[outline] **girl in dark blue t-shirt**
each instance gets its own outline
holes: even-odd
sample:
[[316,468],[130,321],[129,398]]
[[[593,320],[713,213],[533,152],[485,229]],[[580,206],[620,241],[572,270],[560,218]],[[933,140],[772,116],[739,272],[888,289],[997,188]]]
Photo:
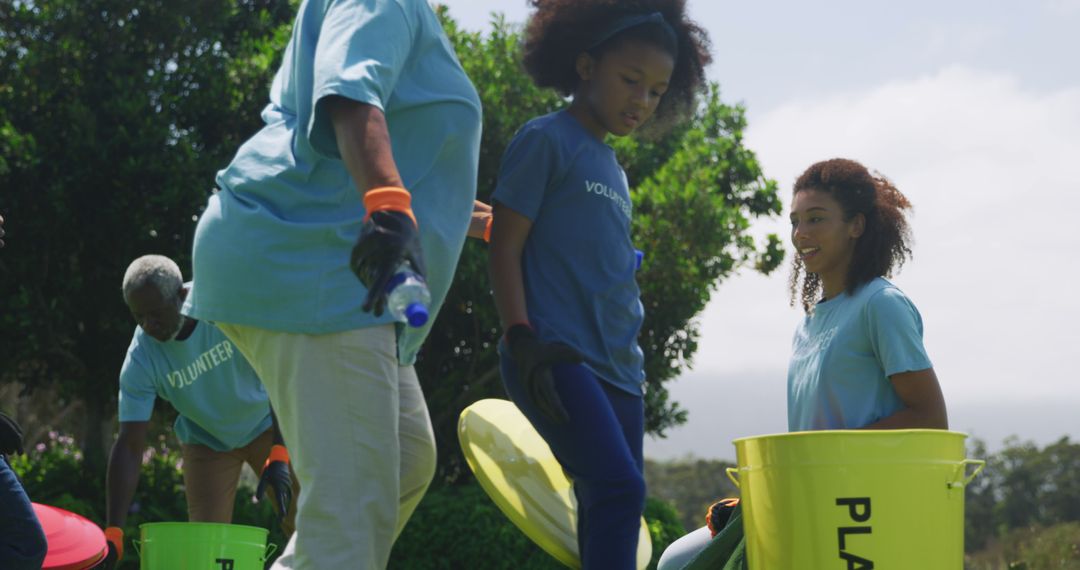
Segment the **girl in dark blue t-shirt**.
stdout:
[[496,303],[506,334],[500,348],[502,374],[507,392],[540,433],[573,479],[578,506],[578,543],[583,568],[634,569],[640,520],[645,498],[643,471],[643,356],[636,339],[644,317],[635,276],[636,257],[630,236],[632,208],[627,179],[605,137],[628,135],[643,125],[660,128],[684,119],[704,83],[704,67],[709,61],[705,32],[686,17],[684,0],[621,1],[577,0],[532,0],[534,12],[525,32],[524,67],[540,87],[551,87],[573,100],[564,110],[533,119],[518,132],[504,156],[495,193],[490,267]]

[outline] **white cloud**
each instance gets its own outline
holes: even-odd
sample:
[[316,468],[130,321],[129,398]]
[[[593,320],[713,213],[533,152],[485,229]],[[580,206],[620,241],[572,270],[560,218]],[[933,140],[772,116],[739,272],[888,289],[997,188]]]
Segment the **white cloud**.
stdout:
[[1074,15],[1080,13],[1080,0],[1044,0],[1051,12],[1063,15]]
[[[786,204],[793,179],[814,161],[839,156],[854,158],[890,177],[914,204],[915,259],[894,279],[918,305],[926,326],[926,343],[950,402],[963,403],[1054,398],[1080,401],[1080,390],[1072,356],[1079,345],[1080,221],[1080,87],[1051,93],[1029,93],[1008,76],[951,67],[929,76],[817,101],[793,101],[759,117],[751,116],[746,144],[757,152],[768,175],[780,181]],[[703,316],[702,348],[697,358],[697,371],[728,375],[742,371],[760,372],[784,380],[789,342],[800,312],[787,306],[786,268],[770,278],[748,273],[723,284]],[[757,230],[787,232],[785,222],[778,220],[764,224]]]

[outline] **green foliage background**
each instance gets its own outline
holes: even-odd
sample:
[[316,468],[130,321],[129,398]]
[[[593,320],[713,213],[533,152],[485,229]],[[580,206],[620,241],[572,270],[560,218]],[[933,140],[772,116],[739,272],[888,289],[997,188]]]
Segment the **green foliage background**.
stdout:
[[194,221],[204,205],[217,169],[225,164],[242,141],[260,126],[258,113],[267,100],[267,88],[295,10],[288,0],[197,0],[186,2],[107,0],[51,0],[43,2],[3,0],[0,4],[0,197],[9,243],[0,259],[0,383],[18,382],[27,392],[55,386],[63,404],[76,400],[84,403],[84,425],[78,426],[79,442],[92,468],[102,470],[116,401],[118,372],[134,327],[118,293],[123,273],[130,260],[147,253],[163,253],[188,268]]

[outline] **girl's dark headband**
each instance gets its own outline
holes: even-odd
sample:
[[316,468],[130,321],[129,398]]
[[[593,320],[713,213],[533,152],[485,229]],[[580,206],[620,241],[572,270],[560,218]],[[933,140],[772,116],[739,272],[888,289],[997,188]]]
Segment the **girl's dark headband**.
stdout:
[[596,36],[596,39],[587,47],[585,51],[591,51],[621,32],[631,28],[645,24],[657,24],[661,25],[677,45],[677,36],[673,28],[668,23],[660,12],[654,12],[646,14],[631,14],[620,17],[604,28],[602,32]]

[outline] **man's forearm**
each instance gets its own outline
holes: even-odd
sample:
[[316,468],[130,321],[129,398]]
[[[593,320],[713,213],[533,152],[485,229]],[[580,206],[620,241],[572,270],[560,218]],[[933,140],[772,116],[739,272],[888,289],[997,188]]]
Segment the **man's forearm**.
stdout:
[[130,507],[139,479],[141,463],[141,454],[132,453],[130,449],[123,448],[119,443],[114,445],[110,457],[107,474],[106,527],[122,527],[126,521],[126,516]]
[[386,118],[382,111],[376,107],[334,95],[326,102],[334,128],[339,154],[361,195],[374,188],[390,186],[395,187],[404,187],[394,159]]

